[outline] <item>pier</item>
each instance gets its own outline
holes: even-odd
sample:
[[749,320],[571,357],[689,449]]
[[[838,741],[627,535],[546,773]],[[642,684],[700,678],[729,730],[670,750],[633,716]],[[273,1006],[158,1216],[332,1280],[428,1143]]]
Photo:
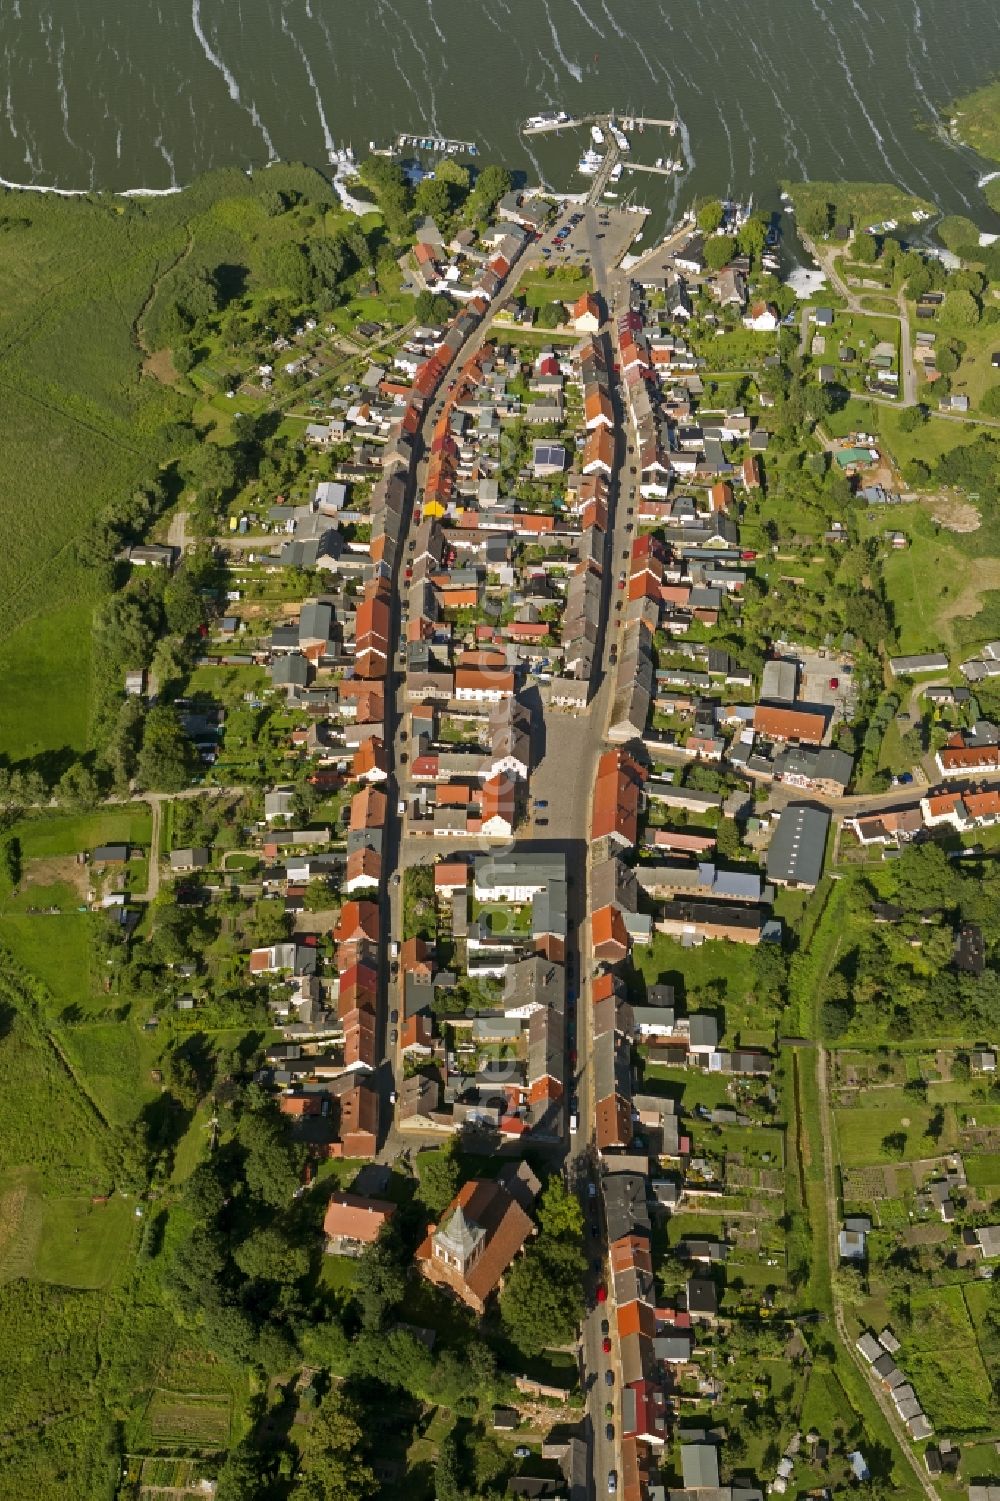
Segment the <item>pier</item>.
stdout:
[[613,111],[599,114],[592,114],[561,120],[553,120],[534,125],[522,124],[521,133],[527,136],[533,136],[579,128],[596,124],[608,129],[613,124],[624,131],[636,131],[640,133],[647,127],[667,129],[673,135],[677,129],[677,121],[673,119],[660,119],[630,114],[619,115]]
[[441,152],[445,154],[474,156],[478,155],[478,146],[473,142],[464,141],[436,136],[411,133],[402,133],[397,136],[397,146],[400,150],[407,148]]
[[684,170],[683,164],[678,168],[674,163],[661,166],[627,161],[622,164],[627,173],[642,172],[666,176],[673,176],[676,172]]

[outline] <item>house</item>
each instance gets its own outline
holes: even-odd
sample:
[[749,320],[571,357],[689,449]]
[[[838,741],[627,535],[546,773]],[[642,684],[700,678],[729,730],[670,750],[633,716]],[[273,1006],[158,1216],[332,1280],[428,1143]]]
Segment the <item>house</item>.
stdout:
[[577,332],[586,333],[596,333],[601,327],[601,311],[599,302],[593,294],[588,292],[582,295],[574,305],[571,311],[569,320],[572,326]]
[[893,657],[889,659],[890,669],[894,677],[913,676],[933,672],[949,672],[949,659],[944,653],[929,653],[927,654]]
[[96,847],[91,853],[91,863],[95,865],[114,864],[124,864],[128,862],[130,857],[130,846],[126,844],[110,844]]
[[492,1180],[473,1180],[463,1185],[444,1213],[439,1225],[433,1227],[417,1251],[415,1258],[422,1274],[437,1285],[451,1292],[480,1316],[485,1310],[486,1304],[501,1285],[504,1274],[535,1228],[532,1220],[506,1189]]
[[176,873],[189,872],[194,870],[207,868],[211,861],[211,854],[207,848],[190,848],[171,851],[169,859],[171,871]]
[[718,1491],[720,1483],[719,1451],[715,1444],[703,1442],[680,1444],[680,1454],[684,1489],[691,1491],[708,1490]]
[[766,866],[768,879],[778,885],[797,889],[814,890],[822,875],[827,835],[830,823],[830,814],[824,809],[804,804],[789,804],[782,811],[767,852]]
[[755,332],[769,333],[777,331],[780,323],[780,317],[777,309],[773,304],[762,301],[758,301],[753,303],[743,321],[745,327]]
[[694,1277],[688,1280],[686,1292],[687,1311],[692,1321],[702,1321],[714,1323],[718,1316],[718,1294],[715,1282],[709,1278]]
[[1000,1224],[976,1228],[972,1233],[972,1242],[978,1249],[984,1260],[992,1260],[1000,1257]]
[[826,713],[760,703],[754,709],[753,728],[756,733],[767,739],[782,742],[797,742],[810,745],[821,745],[826,727]]
[[545,441],[539,441],[533,444],[532,459],[532,472],[535,479],[550,478],[565,471],[568,453],[562,444]]
[[327,1237],[327,1253],[349,1252],[374,1242],[394,1214],[396,1206],[392,1203],[345,1192],[336,1192],[330,1198],[324,1218],[324,1232]]

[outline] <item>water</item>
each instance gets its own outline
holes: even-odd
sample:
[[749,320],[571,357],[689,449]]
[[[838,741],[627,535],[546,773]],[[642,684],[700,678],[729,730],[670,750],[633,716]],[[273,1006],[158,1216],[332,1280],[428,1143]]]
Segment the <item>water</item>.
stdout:
[[279,157],[325,165],[332,142],[352,142],[358,154],[402,131],[475,139],[485,159],[503,161],[556,187],[583,187],[573,170],[585,133],[523,140],[517,126],[528,114],[548,109],[633,111],[683,122],[674,141],[657,131],[633,139],[636,160],[681,156],[686,172],[674,178],[624,178],[661,221],[697,194],[753,191],[758,204],[773,204],[780,178],[891,179],[949,212],[969,213],[985,228],[996,228],[977,184],[991,165],[947,138],[936,117],[955,98],[1000,72],[995,0],[686,0],[274,0],[0,0],[0,41],[5,89],[0,91],[0,178],[67,189],[168,190],[215,166],[261,166]]

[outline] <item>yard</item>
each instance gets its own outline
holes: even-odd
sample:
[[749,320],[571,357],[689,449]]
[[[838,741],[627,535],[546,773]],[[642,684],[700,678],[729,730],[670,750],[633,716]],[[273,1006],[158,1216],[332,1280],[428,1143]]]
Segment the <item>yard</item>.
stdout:
[[898,1358],[928,1416],[940,1432],[974,1432],[995,1424],[998,1415],[991,1399],[991,1382],[982,1361],[961,1286],[927,1288],[911,1296],[912,1328],[902,1336],[903,1347]]

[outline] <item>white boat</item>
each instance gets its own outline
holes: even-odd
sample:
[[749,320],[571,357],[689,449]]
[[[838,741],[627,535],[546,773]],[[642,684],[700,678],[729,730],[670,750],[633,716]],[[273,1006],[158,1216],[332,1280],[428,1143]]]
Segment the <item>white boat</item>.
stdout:
[[607,189],[602,195],[605,200],[617,201],[618,193]]
[[591,137],[595,145],[603,145],[605,138],[604,133],[601,127],[595,124],[591,126]]
[[671,171],[675,173],[682,173],[685,169],[684,163],[679,158],[670,164]]
[[612,136],[619,150],[627,153],[630,149],[630,144],[625,134],[616,126],[612,124],[610,128]]
[[599,171],[604,159],[600,154],[591,150],[587,150],[578,163],[578,171],[584,175],[593,176]]
[[623,164],[620,161],[613,166],[609,178],[612,183],[615,183],[619,181],[623,172]]
[[530,116],[525,123],[525,129],[544,129],[569,122],[570,117],[565,110]]

